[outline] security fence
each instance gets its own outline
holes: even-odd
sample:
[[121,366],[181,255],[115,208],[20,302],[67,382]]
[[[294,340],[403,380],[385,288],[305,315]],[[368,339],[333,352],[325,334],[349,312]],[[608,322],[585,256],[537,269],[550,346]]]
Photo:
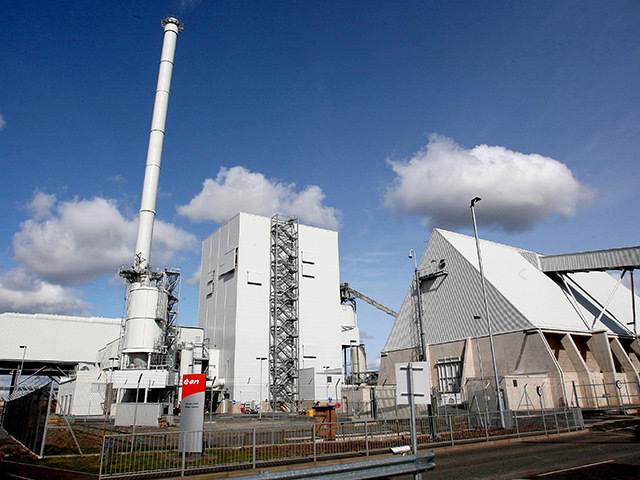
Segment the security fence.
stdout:
[[636,382],[618,380],[614,382],[590,383],[580,383],[572,382],[572,397],[581,408],[593,408],[598,409],[623,407],[640,405],[640,385]]
[[[109,433],[125,433],[131,429],[115,427],[104,413],[105,399],[87,396],[87,400],[94,401],[103,413],[99,416],[92,406],[91,415],[82,414],[90,410],[75,410],[76,415],[68,414],[69,402],[65,403],[60,393],[59,380],[55,377],[35,377],[20,384],[5,403],[0,422],[4,429],[14,438],[39,457],[55,455],[74,454],[100,454],[104,434]],[[82,406],[90,404],[82,395],[78,395],[76,403]]]
[[[104,440],[101,456],[100,478],[122,478],[171,473],[190,474],[310,461],[344,456],[365,455],[388,451],[392,447],[410,444],[409,419],[393,419],[389,420],[302,424],[234,429],[204,430],[202,454],[180,452],[183,436],[195,432],[173,432],[107,435]],[[528,415],[516,412],[481,412],[474,414],[448,415],[433,417],[419,416],[416,422],[417,442],[422,447],[456,444],[494,439],[574,431],[584,428],[580,408],[562,410],[530,411]]]
[[53,381],[45,385],[27,392],[23,395],[12,395],[12,399],[5,403],[2,418],[2,426],[6,431],[34,454],[42,456],[44,451],[49,409],[52,400],[53,388]]

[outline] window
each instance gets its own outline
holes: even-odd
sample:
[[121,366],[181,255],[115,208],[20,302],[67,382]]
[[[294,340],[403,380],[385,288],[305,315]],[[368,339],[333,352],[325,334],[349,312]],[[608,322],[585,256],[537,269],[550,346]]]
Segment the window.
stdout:
[[263,279],[261,273],[257,272],[247,271],[247,283],[253,285],[257,285],[259,286],[263,284]]
[[208,281],[207,282],[206,291],[205,289],[207,298],[212,296],[214,292],[215,282],[215,270],[210,271],[210,277]]
[[224,254],[220,267],[219,275],[223,275],[230,272],[234,271],[237,265],[237,248],[233,248]]
[[302,266],[302,276],[304,277],[311,278],[315,278],[315,273],[316,275],[315,269],[315,265],[313,264],[307,264],[303,263]]
[[460,381],[462,365],[460,357],[446,357],[436,362],[436,366],[438,375],[438,386],[441,393],[460,393]]

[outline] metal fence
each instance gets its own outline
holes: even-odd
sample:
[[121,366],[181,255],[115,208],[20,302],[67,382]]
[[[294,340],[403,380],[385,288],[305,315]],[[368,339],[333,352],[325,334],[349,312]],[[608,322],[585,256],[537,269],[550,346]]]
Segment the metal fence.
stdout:
[[613,408],[640,405],[640,385],[636,382],[617,380],[616,382],[588,383],[580,383],[572,382],[572,397],[581,408],[593,408],[597,409],[608,408]]
[[36,455],[42,456],[44,451],[49,411],[52,399],[53,389],[53,381],[21,396],[16,395],[10,400],[5,403],[2,418],[2,427],[14,438]]
[[[194,432],[173,432],[109,435],[105,437],[101,453],[100,478],[121,478],[170,473],[194,474],[219,470],[227,470],[310,461],[321,459],[386,452],[392,447],[410,444],[409,419],[390,420],[304,424],[236,429],[202,431],[203,451],[197,454],[180,452],[179,446],[183,444],[184,436]],[[509,411],[505,412],[505,428],[502,428],[498,412],[427,417],[419,417],[416,423],[417,439],[420,446],[454,445],[461,443],[538,434],[546,434],[573,431],[585,428],[580,409],[574,408],[565,410],[532,411],[527,415]]]
[[[0,421],[3,427],[10,435],[39,457],[56,455],[77,454],[99,454],[105,433],[123,433],[131,429],[115,427],[105,414],[99,415],[92,410],[93,415],[86,415],[86,410],[75,410],[76,415],[71,415],[67,412],[70,404],[64,402],[60,394],[58,378],[35,378],[33,382],[24,382],[19,385],[5,404]],[[83,396],[79,394],[77,403],[83,407],[89,403]],[[96,402],[103,413],[105,403]],[[89,400],[96,400],[92,395]]]

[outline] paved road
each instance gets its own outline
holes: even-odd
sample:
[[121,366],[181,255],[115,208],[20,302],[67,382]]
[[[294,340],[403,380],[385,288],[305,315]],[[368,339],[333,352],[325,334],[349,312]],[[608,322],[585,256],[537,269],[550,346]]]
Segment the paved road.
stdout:
[[[423,474],[423,480],[446,480],[489,479],[496,480],[541,479],[567,480],[602,479],[614,480],[623,479],[640,479],[640,417],[612,426],[605,427],[587,432],[544,439],[530,439],[523,442],[497,445],[469,446],[460,450],[435,450],[436,470]],[[408,480],[414,477],[404,476],[397,480]]]

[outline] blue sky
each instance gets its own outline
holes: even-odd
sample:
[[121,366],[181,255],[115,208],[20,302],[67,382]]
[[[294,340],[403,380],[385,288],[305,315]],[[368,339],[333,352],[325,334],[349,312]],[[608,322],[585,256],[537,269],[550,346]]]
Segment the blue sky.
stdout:
[[[199,266],[200,241],[238,210],[298,215],[302,222],[339,229],[342,280],[393,309],[400,308],[414,269],[407,250],[423,250],[434,226],[472,234],[468,200],[481,195],[477,213],[481,237],[549,254],[638,245],[638,164],[640,97],[637,93],[640,64],[640,3],[631,2],[258,2],[204,1],[138,2],[11,2],[5,6],[0,66],[0,163],[3,171],[0,282],[0,311],[88,314],[117,317],[122,314],[124,289],[114,272],[131,261],[162,37],[160,19],[175,14],[186,26],[178,40],[162,164],[152,265],[181,267],[183,276],[181,323],[196,324],[198,287],[187,282]],[[358,317],[373,365],[391,327],[391,317],[361,304]]]

